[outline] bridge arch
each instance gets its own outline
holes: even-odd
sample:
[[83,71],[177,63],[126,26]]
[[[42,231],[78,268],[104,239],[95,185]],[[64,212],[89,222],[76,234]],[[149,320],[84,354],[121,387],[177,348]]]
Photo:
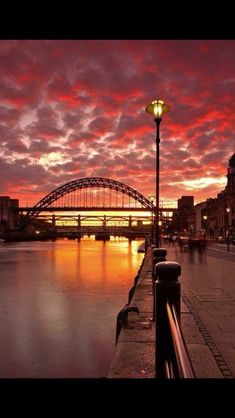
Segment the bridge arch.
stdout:
[[23,225],[24,227],[30,223],[34,219],[44,210],[46,209],[57,200],[67,194],[79,189],[95,187],[96,188],[106,188],[120,192],[132,198],[138,202],[146,209],[149,211],[153,211],[155,207],[152,202],[136,190],[129,186],[119,181],[107,178],[99,177],[90,177],[86,178],[82,178],[75,180],[69,182],[57,188],[51,192],[38,202],[28,214],[24,220]]

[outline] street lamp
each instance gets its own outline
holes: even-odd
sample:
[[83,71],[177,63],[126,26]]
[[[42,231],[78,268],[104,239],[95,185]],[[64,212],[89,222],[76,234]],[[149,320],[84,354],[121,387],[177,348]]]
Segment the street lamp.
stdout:
[[162,226],[162,222],[160,219],[158,223],[159,227],[159,247],[161,243]]
[[149,199],[152,205],[151,218],[151,242],[153,245],[153,228],[154,220],[153,216],[154,210],[154,202],[155,198],[152,194],[151,196],[150,194]]
[[208,216],[206,215],[203,216],[204,223],[205,229],[204,227],[205,231],[205,236],[206,238],[207,230],[207,220]]
[[155,216],[156,222],[156,247],[159,248],[160,241],[159,226],[159,183],[160,161],[159,156],[160,134],[160,124],[162,119],[162,115],[170,111],[170,107],[164,103],[164,101],[160,99],[158,99],[153,101],[145,108],[146,112],[151,114],[154,115],[154,119],[156,123],[156,206],[155,210],[156,212]]
[[229,252],[229,246],[230,236],[230,232],[229,227],[230,229],[229,224],[229,218],[230,208],[228,207],[227,206],[226,210],[228,218],[228,222],[227,223],[228,227],[227,232],[227,252]]

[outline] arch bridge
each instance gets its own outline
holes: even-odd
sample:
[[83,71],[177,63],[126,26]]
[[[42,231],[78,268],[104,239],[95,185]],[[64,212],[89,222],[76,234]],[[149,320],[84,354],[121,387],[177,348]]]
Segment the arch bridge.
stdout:
[[[40,217],[47,212],[66,212],[66,218],[73,218],[82,212],[124,212],[147,212],[150,219],[155,215],[156,208],[152,202],[136,190],[125,184],[116,180],[100,177],[89,177],[71,181],[55,189],[38,202],[34,207],[21,207],[16,210],[25,216],[21,221],[19,226],[20,230],[26,228],[31,222]],[[174,212],[175,208],[161,207],[159,210],[164,220]],[[97,214],[95,216],[102,216]]]

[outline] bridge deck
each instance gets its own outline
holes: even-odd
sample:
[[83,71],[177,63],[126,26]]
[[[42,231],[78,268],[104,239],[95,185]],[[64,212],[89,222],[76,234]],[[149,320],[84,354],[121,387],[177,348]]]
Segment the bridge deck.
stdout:
[[[15,208],[14,211],[17,212],[39,212],[37,211],[46,212],[85,212],[89,211],[100,212],[113,212],[117,211],[126,212],[146,212],[150,213],[152,212],[148,209],[143,207],[101,207],[95,206],[97,207],[51,207],[45,208],[27,207],[23,207]],[[166,208],[162,207],[158,209],[161,212],[175,212],[177,208]]]

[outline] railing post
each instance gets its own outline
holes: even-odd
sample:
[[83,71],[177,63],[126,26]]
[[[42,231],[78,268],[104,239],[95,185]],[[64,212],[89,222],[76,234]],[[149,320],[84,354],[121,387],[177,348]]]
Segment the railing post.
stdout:
[[156,377],[159,378],[165,377],[165,361],[168,360],[168,354],[172,357],[172,343],[167,316],[166,303],[174,306],[179,319],[180,321],[180,283],[177,278],[181,275],[181,266],[177,262],[159,262],[156,266],[156,275],[157,279],[155,283],[155,312],[156,334],[155,367],[156,373]]
[[166,261],[167,251],[166,249],[162,248],[153,248],[152,253],[153,258],[152,265],[152,276],[156,275],[155,274],[155,267],[156,263],[163,261]]
[[152,260],[152,281],[153,299],[153,321],[155,321],[155,296],[154,298],[155,290],[156,272],[156,264],[160,262],[166,261],[167,251],[166,249],[162,248],[153,248],[152,255],[153,259]]

